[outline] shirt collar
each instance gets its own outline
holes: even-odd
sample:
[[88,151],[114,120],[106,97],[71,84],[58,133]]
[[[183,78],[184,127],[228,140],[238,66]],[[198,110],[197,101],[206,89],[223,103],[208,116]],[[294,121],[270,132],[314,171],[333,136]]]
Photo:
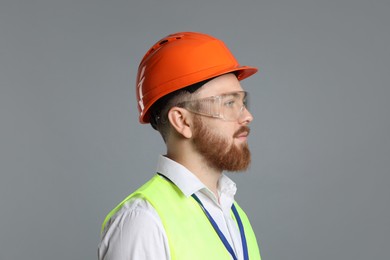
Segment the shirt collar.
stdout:
[[[208,190],[208,188],[190,171],[182,165],[160,154],[157,166],[157,172],[163,175],[173,182],[183,193],[187,197],[203,189]],[[234,198],[236,191],[236,185],[230,178],[223,174],[222,174],[218,184],[218,191]]]

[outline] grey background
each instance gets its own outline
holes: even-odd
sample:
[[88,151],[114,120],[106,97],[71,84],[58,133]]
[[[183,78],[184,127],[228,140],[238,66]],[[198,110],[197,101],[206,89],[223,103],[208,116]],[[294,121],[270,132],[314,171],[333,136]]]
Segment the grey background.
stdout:
[[230,176],[239,184],[237,199],[250,217],[260,245],[263,259],[323,260],[330,259],[389,259],[390,253],[390,169],[390,122],[389,118],[390,76],[390,1],[330,1],[301,0],[234,1],[229,0],[109,1],[1,0],[0,5],[0,215],[0,259],[96,259],[100,225],[106,213],[128,194],[153,175],[158,154],[165,151],[161,138],[150,126],[138,124],[134,85],[138,63],[149,47],[163,36],[178,31],[202,31],[223,39],[242,64],[259,66],[261,72],[243,82],[243,87],[251,92],[251,110],[255,117],[250,140],[254,162],[247,173]]

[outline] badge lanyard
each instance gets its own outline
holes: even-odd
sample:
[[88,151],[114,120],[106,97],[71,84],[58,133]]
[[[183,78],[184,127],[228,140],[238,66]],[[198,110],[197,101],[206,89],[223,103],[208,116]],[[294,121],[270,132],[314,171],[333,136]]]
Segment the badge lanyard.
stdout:
[[[214,229],[226,248],[233,258],[234,260],[238,259],[233,249],[220,229],[215,221],[199,199],[195,194],[192,194],[192,196],[198,203],[204,212]],[[235,217],[239,227],[244,255],[244,260],[249,260],[246,239],[242,222],[235,206],[233,202],[232,207],[233,208],[231,208]]]
[[[234,252],[233,248],[231,246],[213,218],[204,206],[198,197],[194,194],[192,194],[192,196],[198,203],[202,209],[211,224],[225,247],[231,255],[234,260],[238,259]],[[240,217],[234,204],[233,202],[231,209],[233,209],[232,210],[238,225],[241,237],[242,244],[243,250],[244,260],[249,260],[247,244],[243,225]],[[160,173],[156,173],[168,181],[175,185],[169,178]]]

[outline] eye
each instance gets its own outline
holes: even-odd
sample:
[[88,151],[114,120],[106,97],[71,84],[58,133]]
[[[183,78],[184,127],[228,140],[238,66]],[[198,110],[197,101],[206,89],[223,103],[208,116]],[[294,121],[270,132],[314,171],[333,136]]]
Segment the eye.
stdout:
[[233,100],[229,100],[224,103],[224,106],[229,107],[233,107],[235,103],[235,100],[231,99]]
[[244,98],[242,102],[245,107],[247,108],[248,103],[248,99],[246,98]]

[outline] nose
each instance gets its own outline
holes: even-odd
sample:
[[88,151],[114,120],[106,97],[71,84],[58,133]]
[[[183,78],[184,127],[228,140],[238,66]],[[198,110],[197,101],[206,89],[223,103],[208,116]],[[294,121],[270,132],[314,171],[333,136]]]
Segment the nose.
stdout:
[[247,108],[244,107],[240,117],[239,119],[239,123],[241,124],[245,124],[245,125],[250,123],[253,119],[253,116],[252,115]]

